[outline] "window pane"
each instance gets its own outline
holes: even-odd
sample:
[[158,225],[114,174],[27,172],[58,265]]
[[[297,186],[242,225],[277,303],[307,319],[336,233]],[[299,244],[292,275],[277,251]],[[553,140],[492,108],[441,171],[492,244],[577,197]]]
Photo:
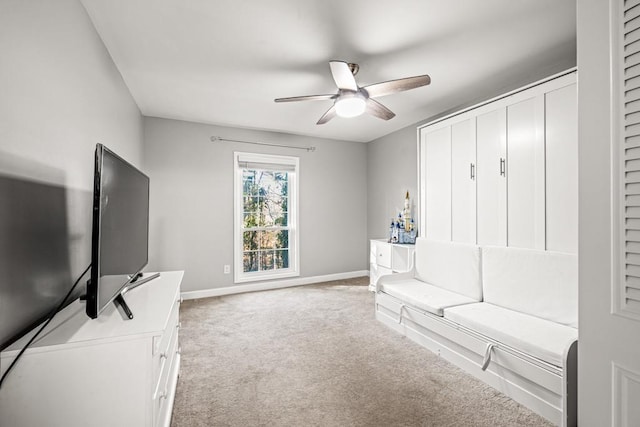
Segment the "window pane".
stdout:
[[256,196],[244,196],[243,199],[243,211],[246,212],[259,212],[259,198]]
[[289,251],[287,250],[276,250],[274,255],[275,257],[274,263],[276,269],[281,269],[288,268],[289,266]]
[[258,195],[258,188],[256,184],[256,171],[245,169],[243,171],[243,195]]
[[264,198],[263,204],[261,206],[261,210],[263,226],[272,226],[278,224],[278,221],[282,219],[283,213],[282,205],[283,199],[281,195],[267,194]]
[[280,217],[276,218],[274,222],[274,225],[279,226],[285,226],[285,227],[289,225],[288,222],[288,214],[287,212],[283,212]]
[[262,231],[259,238],[259,249],[271,249],[275,248],[276,236],[276,232],[272,231]]
[[257,250],[258,248],[258,236],[259,232],[255,231],[245,231],[243,234],[243,250],[246,251],[253,250]]
[[276,241],[276,248],[288,248],[289,246],[289,230],[281,230],[277,232]]
[[258,224],[259,216],[257,212],[252,212],[248,213],[244,213],[243,222],[243,227],[246,228],[252,228],[257,226]]
[[260,270],[273,270],[274,268],[274,251],[261,251],[260,254]]
[[243,271],[246,272],[258,271],[258,253],[254,252],[243,252]]

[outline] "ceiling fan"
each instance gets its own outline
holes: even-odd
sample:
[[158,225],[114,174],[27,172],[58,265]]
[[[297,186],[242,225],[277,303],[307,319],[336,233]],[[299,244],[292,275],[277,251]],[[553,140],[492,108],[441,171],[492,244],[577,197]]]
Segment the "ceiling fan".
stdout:
[[339,91],[335,94],[300,96],[275,99],[275,102],[286,102],[314,100],[334,100],[334,105],[318,120],[317,125],[326,123],[337,115],[341,117],[355,117],[365,112],[387,121],[396,115],[385,106],[373,99],[387,95],[424,86],[430,84],[431,80],[428,75],[422,75],[377,83],[362,87],[358,86],[354,77],[359,70],[358,64],[343,61],[331,60],[329,64],[333,78]]

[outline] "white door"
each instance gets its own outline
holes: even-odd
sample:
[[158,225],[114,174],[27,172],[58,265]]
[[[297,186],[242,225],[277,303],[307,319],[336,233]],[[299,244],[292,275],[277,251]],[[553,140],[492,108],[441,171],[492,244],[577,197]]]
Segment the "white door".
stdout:
[[539,95],[511,105],[507,107],[507,224],[507,245],[513,247],[540,249],[545,250],[545,184],[544,95]]
[[578,165],[577,102],[576,83],[550,92],[545,95],[546,115],[545,121],[546,126],[546,250],[573,253],[578,253],[578,222],[574,219],[578,217]]
[[476,123],[475,118],[470,118],[451,125],[451,186],[452,210],[451,215],[452,241],[476,244],[476,182],[475,178],[476,172]]
[[[640,425],[640,292],[635,280],[638,243],[634,242],[635,218],[626,218],[624,204],[637,204],[636,196],[625,191],[634,191],[638,173],[634,171],[624,172],[624,168],[637,166],[634,151],[639,140],[640,90],[639,44],[640,26],[638,1],[611,0],[578,2],[577,27],[578,92],[579,192],[579,280],[578,422],[581,427],[600,426],[631,427]],[[635,215],[635,206],[629,205],[629,214]]]
[[424,208],[426,225],[424,234],[429,239],[451,241],[451,127],[447,126],[433,131],[423,130],[423,148],[425,155],[425,204]]
[[477,243],[481,245],[493,245],[506,246],[507,242],[506,170],[506,108],[502,108],[477,116],[476,120],[477,168]]

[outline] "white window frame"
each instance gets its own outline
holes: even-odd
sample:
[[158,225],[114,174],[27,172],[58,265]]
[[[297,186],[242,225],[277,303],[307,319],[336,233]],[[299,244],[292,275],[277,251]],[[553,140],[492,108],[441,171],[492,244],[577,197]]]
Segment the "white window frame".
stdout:
[[[299,157],[242,152],[234,152],[234,278],[234,282],[239,283],[295,277],[299,276],[299,226],[298,222],[299,188],[298,182],[299,172]],[[285,269],[279,269],[267,271],[247,272],[243,271],[243,173],[244,168],[239,165],[243,162],[268,164],[274,166],[283,165],[289,168],[293,167],[295,171],[288,171],[288,202],[289,244],[289,267]]]

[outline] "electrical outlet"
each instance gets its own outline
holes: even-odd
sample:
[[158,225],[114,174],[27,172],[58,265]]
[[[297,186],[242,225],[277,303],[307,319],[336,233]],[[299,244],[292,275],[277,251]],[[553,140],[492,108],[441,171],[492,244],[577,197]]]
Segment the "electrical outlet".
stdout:
[[230,274],[230,265],[224,265],[223,270],[224,270],[224,274]]

